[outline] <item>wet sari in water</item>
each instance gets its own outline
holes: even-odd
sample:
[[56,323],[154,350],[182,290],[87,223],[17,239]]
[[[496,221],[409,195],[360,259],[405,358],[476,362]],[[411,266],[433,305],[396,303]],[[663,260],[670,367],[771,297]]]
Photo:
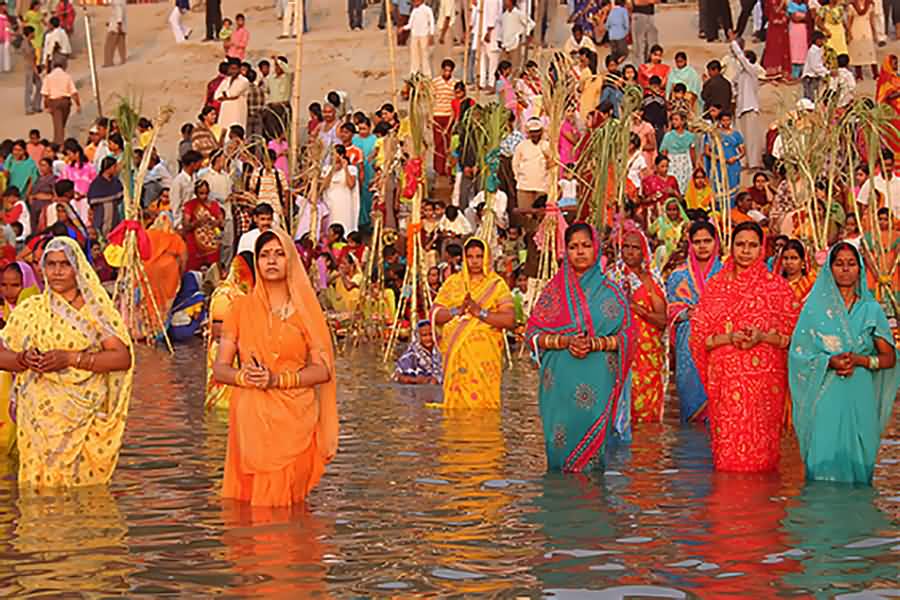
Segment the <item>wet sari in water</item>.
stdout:
[[[502,330],[495,328],[468,314],[460,314],[442,326],[439,348],[444,359],[443,406],[447,409],[499,409],[504,343],[504,334]],[[489,250],[485,250],[484,256],[483,277],[477,284],[471,281],[465,259],[462,272],[451,275],[443,285],[434,303],[431,321],[439,308],[448,309],[461,306],[467,294],[480,306],[492,312],[513,304],[512,295],[507,285],[499,275],[492,270]]]
[[715,469],[722,471],[764,471],[776,468],[779,456],[787,380],[787,350],[762,342],[747,351],[728,345],[709,351],[705,342],[711,335],[726,334],[754,327],[764,332],[774,331],[787,337],[792,334],[799,310],[799,304],[784,278],[768,272],[762,252],[759,259],[740,274],[736,274],[734,259],[729,259],[719,273],[710,280],[694,311],[689,343],[696,366],[708,397],[708,411],[712,451]]
[[338,448],[338,422],[333,350],[330,331],[314,291],[289,235],[281,229],[274,229],[287,256],[287,281],[292,311],[288,314],[276,314],[272,311],[265,282],[259,277],[251,293],[236,299],[224,322],[222,337],[235,342],[241,364],[252,364],[254,360],[274,373],[298,370],[307,366],[312,353],[318,353],[331,372],[331,379],[326,383],[310,388],[280,389],[232,388],[229,412],[229,428],[222,496],[260,506],[287,506],[302,502],[320,479],[327,463]]
[[684,265],[674,270],[666,282],[667,302],[667,309],[670,333],[673,337],[676,365],[675,380],[680,406],[681,423],[702,421],[706,420],[707,395],[699,376],[691,351],[689,342],[691,335],[691,319],[686,315],[699,301],[706,288],[708,280],[721,270],[722,264],[719,258],[719,246],[717,238],[712,257],[704,269],[700,267],[693,247],[689,244],[688,259]]
[[[663,330],[633,313],[636,331],[635,336],[636,347],[631,365],[631,423],[652,422],[662,422],[664,409],[664,371],[666,367],[666,349]],[[631,302],[649,311],[653,310],[652,298],[656,296],[665,300],[664,287],[652,270],[650,250],[647,238],[634,222],[627,220],[622,236],[632,233],[637,233],[641,240],[643,257],[643,267],[649,276],[649,284],[643,283],[637,274],[623,263],[617,265],[612,277],[623,289]],[[618,234],[614,231],[613,236],[618,239]]]
[[[539,360],[540,370],[539,401],[548,467],[550,471],[578,472],[604,470],[606,441],[612,432],[618,404],[629,370],[635,332],[628,301],[621,289],[603,274],[599,260],[578,279],[567,258],[563,266],[545,288],[535,306],[529,319],[526,334]],[[538,350],[537,341],[541,334],[575,336],[583,332],[592,337],[609,336],[617,338],[618,352],[595,352],[580,360],[572,357],[568,350]],[[594,234],[594,246],[599,255],[599,244]]]
[[861,268],[856,301],[848,311],[833,277],[829,262],[823,267],[798,321],[793,337],[789,357],[790,384],[794,411],[793,420],[805,466],[807,479],[870,484],[882,433],[890,417],[900,381],[900,362],[893,368],[873,371],[857,366],[850,377],[840,377],[828,364],[832,356],[847,352],[867,356],[877,355],[874,339],[879,337],[893,347],[894,339],[885,313],[865,284],[865,266],[857,254]]
[[[111,477],[116,465],[131,396],[133,363],[127,370],[100,374],[71,367],[55,373],[23,372],[15,375],[11,396],[16,405],[17,439],[19,454],[19,483],[36,489],[106,484]],[[131,348],[131,340],[124,322],[75,241],[68,238],[54,238],[44,248],[44,258],[49,252],[62,251],[75,269],[77,285],[85,304],[77,310],[47,286],[43,293],[29,298],[17,306],[0,336],[0,343],[10,351],[19,352],[32,348],[45,352],[56,349],[95,352],[100,351],[102,342],[115,337]]]

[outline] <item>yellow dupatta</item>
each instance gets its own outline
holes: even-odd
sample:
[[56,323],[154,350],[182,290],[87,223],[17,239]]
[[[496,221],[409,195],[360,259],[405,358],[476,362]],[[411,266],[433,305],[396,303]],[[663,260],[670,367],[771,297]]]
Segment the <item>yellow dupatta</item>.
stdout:
[[[457,408],[500,408],[500,384],[502,376],[503,346],[503,332],[468,314],[460,314],[443,325],[439,346],[444,360],[444,397],[443,406],[448,409]],[[439,308],[458,308],[469,294],[477,304],[490,311],[495,311],[504,306],[513,304],[512,295],[505,281],[493,270],[489,247],[481,240],[477,240],[484,245],[483,279],[475,284],[471,278],[464,258],[462,272],[452,275],[442,286],[434,303],[432,318]]]
[[[108,482],[116,466],[132,391],[133,359],[127,371],[97,373],[71,368],[54,373],[21,372],[15,376],[10,396],[16,403],[19,454],[19,483],[36,489],[103,484]],[[131,351],[132,345],[126,325],[75,241],[68,238],[55,238],[47,244],[43,255],[61,250],[76,270],[76,282],[84,302],[82,309],[76,309],[45,285],[45,291],[24,301],[16,307],[0,337],[3,346],[16,353],[33,348],[43,352],[52,350],[99,351],[103,341],[113,337],[120,339]]]

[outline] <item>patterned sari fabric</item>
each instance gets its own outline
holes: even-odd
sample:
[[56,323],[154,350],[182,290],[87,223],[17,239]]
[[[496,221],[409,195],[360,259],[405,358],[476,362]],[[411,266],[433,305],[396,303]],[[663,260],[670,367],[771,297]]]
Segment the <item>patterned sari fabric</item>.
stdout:
[[787,351],[763,342],[745,351],[728,344],[708,351],[705,341],[711,336],[739,331],[754,327],[764,332],[775,331],[787,337],[792,334],[800,306],[785,279],[769,272],[762,256],[741,274],[736,273],[733,259],[727,261],[721,271],[710,280],[695,309],[690,336],[690,348],[702,382],[709,398],[708,410],[714,467],[721,471],[764,471],[776,468],[778,462],[787,382]]
[[[661,422],[663,418],[664,404],[664,373],[666,369],[666,347],[663,330],[634,313],[633,318],[636,328],[636,349],[631,368],[631,423]],[[623,263],[618,264],[612,277],[622,287],[632,303],[652,312],[653,308],[652,300],[654,296],[665,299],[664,287],[651,270],[651,257],[648,240],[641,230],[632,221],[627,221],[621,235],[636,234],[641,238],[643,257],[643,269],[651,274],[649,285],[643,283],[638,275]],[[619,233],[613,232],[614,239],[620,239]]]
[[[578,279],[568,260],[545,288],[529,318],[526,336],[539,358],[540,373],[539,401],[545,441],[548,469],[569,472],[581,472],[604,469],[606,442],[613,429],[619,399],[627,378],[633,351],[635,330],[627,300],[621,289],[604,275],[599,261]],[[574,336],[584,332],[591,336],[615,336],[618,341],[618,353],[591,353],[584,359],[576,359],[566,350],[546,350],[540,353],[537,348],[538,337],[542,334]],[[599,245],[594,234],[595,249],[599,256]]]
[[687,262],[672,273],[666,283],[669,330],[674,339],[676,365],[675,380],[680,406],[681,423],[706,421],[707,394],[702,384],[694,362],[689,343],[691,335],[691,320],[686,315],[699,301],[706,287],[708,280],[721,270],[722,264],[719,258],[719,245],[716,239],[713,257],[702,270],[693,247],[689,246]]
[[867,356],[876,356],[875,337],[893,346],[893,335],[884,312],[865,285],[865,266],[857,255],[861,268],[856,301],[848,311],[827,262],[821,272],[800,316],[792,340],[789,358],[790,384],[794,408],[794,426],[805,465],[807,479],[870,484],[882,433],[889,419],[900,381],[900,362],[893,368],[873,371],[857,366],[850,377],[840,377],[828,365],[832,356],[846,352]]
[[[218,285],[211,296],[209,311],[212,325],[221,324],[230,310],[235,299],[245,295],[252,289],[254,281],[253,267],[239,254],[232,261],[229,273],[226,279]],[[207,361],[206,396],[205,406],[208,411],[215,408],[228,410],[231,387],[215,381],[212,370],[218,352],[219,342],[211,334],[208,340]]]
[[182,274],[180,261],[187,253],[187,247],[181,236],[174,231],[171,213],[161,212],[147,232],[150,241],[151,251],[150,257],[144,261],[144,267],[149,285],[149,292],[153,297],[153,303],[149,299],[149,295],[144,295],[144,309],[149,321],[151,331],[158,331],[162,330],[180,286]]
[[[894,113],[894,118],[890,121],[894,127],[900,129],[900,97],[889,98],[891,96],[900,93],[900,76],[893,67],[891,63],[892,58],[896,59],[896,55],[889,55],[884,58],[879,74],[876,89],[876,101],[880,103],[885,103],[893,109]],[[892,151],[896,154],[900,151],[900,136],[892,131],[885,134]]]
[[[97,373],[71,368],[53,373],[22,372],[15,376],[11,393],[12,400],[16,405],[17,441],[20,456],[19,482],[36,490],[48,488],[105,484],[111,477],[116,465],[131,396],[133,364],[125,372]],[[16,353],[32,348],[45,352],[55,349],[98,352],[104,340],[116,337],[131,349],[131,341],[125,324],[75,241],[68,238],[55,238],[47,244],[43,255],[62,250],[75,269],[77,285],[85,304],[77,310],[47,286],[45,292],[27,299],[16,307],[0,337],[3,346]]]
[[[462,314],[443,325],[440,341],[440,350],[444,360],[443,405],[445,409],[499,409],[504,341],[503,332],[468,314]],[[440,289],[432,311],[432,322],[438,308],[460,307],[468,293],[478,305],[490,311],[496,311],[503,307],[514,305],[511,292],[502,278],[491,269],[490,252],[486,250],[484,256],[484,276],[478,284],[471,282],[466,261],[463,259],[463,271],[450,276]]]
[[412,341],[396,363],[393,379],[397,380],[401,377],[432,377],[440,384],[443,380],[441,353],[435,344],[429,352],[421,342],[417,330],[413,335]]

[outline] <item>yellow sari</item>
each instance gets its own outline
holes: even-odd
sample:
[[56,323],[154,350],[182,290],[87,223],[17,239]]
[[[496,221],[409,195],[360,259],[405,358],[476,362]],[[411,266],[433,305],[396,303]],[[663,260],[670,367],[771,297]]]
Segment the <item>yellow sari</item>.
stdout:
[[[242,255],[238,255],[232,261],[227,278],[218,285],[211,296],[209,314],[211,325],[217,323],[221,324],[231,310],[234,300],[239,297],[246,295],[254,284],[253,268]],[[228,410],[232,387],[216,382],[213,373],[213,366],[218,352],[219,342],[215,339],[210,331],[207,355],[206,397],[205,406],[208,411],[214,408]]]
[[[443,406],[447,409],[500,409],[500,395],[504,342],[504,332],[468,314],[462,314],[443,325],[440,341],[440,348],[444,361]],[[507,285],[501,277],[492,270],[489,250],[485,250],[482,281],[472,284],[465,259],[462,272],[453,275],[443,284],[434,303],[432,317],[439,308],[451,309],[460,306],[468,293],[481,306],[490,311],[496,311],[505,306],[513,307],[513,298]]]
[[[36,489],[104,484],[109,481],[116,466],[132,391],[133,361],[127,371],[97,373],[71,368],[53,373],[22,372],[15,376],[10,396],[16,403],[17,427],[17,444],[20,457],[18,483]],[[16,307],[0,337],[3,346],[16,353],[32,348],[45,352],[56,349],[75,351],[99,351],[104,340],[116,337],[131,349],[131,340],[124,322],[76,242],[68,238],[55,238],[45,247],[44,254],[62,250],[75,269],[77,284],[84,302],[82,308],[76,309],[48,287],[40,294],[27,299]]]

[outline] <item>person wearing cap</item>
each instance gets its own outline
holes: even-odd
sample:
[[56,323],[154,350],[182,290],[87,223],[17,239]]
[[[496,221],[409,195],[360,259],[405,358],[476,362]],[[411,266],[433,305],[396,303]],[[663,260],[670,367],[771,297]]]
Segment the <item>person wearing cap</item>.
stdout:
[[266,109],[263,114],[263,122],[264,132],[267,138],[274,139],[278,137],[290,121],[290,99],[293,85],[293,74],[288,71],[288,59],[283,56],[273,56],[274,71],[267,79],[266,85],[267,89],[267,102]]
[[251,84],[245,76],[240,75],[241,60],[233,57],[228,59],[228,74],[222,81],[215,93],[215,99],[220,102],[218,124],[226,129],[236,124],[240,126],[246,130],[248,110],[247,95]]
[[73,102],[78,113],[81,109],[80,99],[73,79],[65,70],[61,63],[54,61],[52,70],[42,81],[41,94],[44,100],[45,110],[51,115],[53,126],[53,142],[62,145],[65,138],[65,128]]
[[543,125],[539,118],[530,118],[526,124],[527,139],[518,144],[513,155],[512,164],[517,186],[517,210],[530,210],[539,196],[547,193],[548,167],[550,156],[550,149],[549,142],[543,138]]

